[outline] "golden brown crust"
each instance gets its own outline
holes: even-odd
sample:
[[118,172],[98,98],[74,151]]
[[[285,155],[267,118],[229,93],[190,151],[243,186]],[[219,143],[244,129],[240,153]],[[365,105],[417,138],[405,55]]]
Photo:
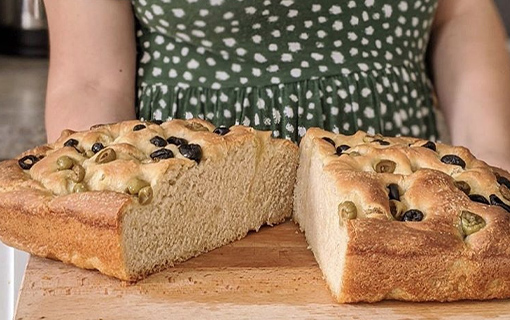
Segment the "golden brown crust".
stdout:
[[[71,212],[64,203],[75,203],[75,200],[54,198],[37,190],[27,189],[21,189],[0,194],[0,234],[2,242],[6,244],[33,254],[63,261],[83,268],[98,269],[105,273],[122,279],[126,279],[120,243],[118,225],[115,220],[122,209],[111,204],[107,206],[108,220],[96,219],[91,219],[92,215],[97,215],[97,211],[92,214],[93,208],[83,212],[75,211],[71,204]],[[96,209],[100,206],[105,206],[106,202],[96,204]],[[97,200],[110,200],[108,196]],[[74,194],[63,198],[74,197]]]
[[[495,194],[506,204],[510,204],[510,200],[502,193],[498,175],[510,179],[510,174],[503,170],[491,167],[474,157],[466,148],[450,146],[436,143],[437,152],[422,146],[428,141],[411,138],[372,137],[363,132],[359,132],[352,136],[337,135],[318,129],[310,129],[305,138],[313,141],[324,164],[324,171],[335,180],[338,192],[355,203],[358,209],[358,218],[344,221],[348,237],[346,257],[341,291],[335,294],[340,302],[376,301],[387,299],[418,301],[449,301],[467,299],[510,298],[510,212],[497,205],[489,205],[473,201],[456,184],[461,180],[470,186],[468,193],[482,195],[488,200]],[[418,209],[425,215],[422,221],[401,221],[391,212],[388,187],[390,183],[398,184],[401,201],[406,209]],[[462,228],[461,216],[466,210],[484,219],[485,226],[468,236]],[[380,160],[390,160],[396,163],[395,171],[391,173],[377,173],[375,167]],[[465,161],[465,167],[443,163],[440,159],[445,155],[456,155]],[[331,143],[324,141],[323,137],[332,138],[337,146],[344,144],[352,147],[339,156]],[[378,139],[389,143],[380,144]]]

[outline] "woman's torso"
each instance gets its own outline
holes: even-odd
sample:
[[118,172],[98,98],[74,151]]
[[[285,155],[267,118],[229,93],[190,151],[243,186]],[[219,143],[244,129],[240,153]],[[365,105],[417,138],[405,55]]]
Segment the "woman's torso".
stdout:
[[230,125],[238,123],[273,131],[275,135],[298,140],[309,126],[318,126],[337,132],[352,133],[359,129],[391,135],[405,134],[434,139],[437,135],[434,123],[432,89],[425,70],[425,54],[437,0],[414,1],[410,0],[394,1],[362,0],[344,1],[302,1],[282,0],[278,1],[198,0],[135,0],[134,5],[139,24],[137,34],[139,46],[138,92],[140,117],[150,119],[202,117],[217,124]]

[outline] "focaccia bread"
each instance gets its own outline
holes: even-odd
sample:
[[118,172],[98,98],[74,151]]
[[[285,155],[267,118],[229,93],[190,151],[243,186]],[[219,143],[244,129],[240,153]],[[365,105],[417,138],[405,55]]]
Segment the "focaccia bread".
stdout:
[[332,293],[339,302],[373,302],[386,299],[413,301],[449,301],[466,299],[510,298],[510,176],[508,172],[488,166],[485,162],[476,159],[467,149],[413,138],[388,138],[378,135],[372,136],[360,131],[350,137],[313,128],[309,130],[300,145],[300,159],[295,192],[294,219],[305,233],[307,241],[317,260]]
[[251,230],[257,230],[264,224],[277,224],[292,214],[292,197],[298,158],[297,146],[289,141],[272,138],[270,132],[263,132],[241,126],[215,128],[212,124],[198,119],[188,120],[174,120],[162,123],[134,121],[96,126],[85,132],[66,131],[57,142],[27,151],[18,158],[0,163],[0,241],[33,254],[60,260],[84,268],[96,269],[105,274],[126,280],[136,280],[165,267],[192,257],[243,237]]

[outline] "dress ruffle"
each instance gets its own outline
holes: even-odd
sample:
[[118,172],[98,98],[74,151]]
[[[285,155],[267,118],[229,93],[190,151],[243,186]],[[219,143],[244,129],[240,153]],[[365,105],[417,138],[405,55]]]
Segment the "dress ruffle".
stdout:
[[421,68],[408,64],[376,70],[356,71],[338,75],[314,78],[308,80],[257,87],[244,87],[216,89],[186,86],[171,86],[160,83],[141,83],[138,90],[139,118],[165,120],[176,118],[186,119],[196,117],[208,120],[215,124],[228,126],[239,124],[250,126],[260,130],[268,130],[273,132],[273,136],[286,138],[296,142],[305,134],[307,128],[318,127],[337,133],[350,134],[363,130],[373,134],[380,133],[389,136],[408,135],[433,140],[437,139],[438,135],[435,122],[433,90],[429,80]]

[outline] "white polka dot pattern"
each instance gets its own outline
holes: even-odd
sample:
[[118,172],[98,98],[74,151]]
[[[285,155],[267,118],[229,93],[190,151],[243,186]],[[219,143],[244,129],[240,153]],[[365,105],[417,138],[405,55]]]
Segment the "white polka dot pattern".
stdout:
[[298,141],[308,127],[315,126],[350,134],[359,129],[372,130],[388,135],[410,134],[429,139],[436,138],[431,84],[426,75],[424,59],[437,0],[407,0],[393,1],[357,0],[334,2],[323,0],[310,1],[270,0],[252,2],[240,0],[171,0],[132,0],[139,25],[137,35],[139,47],[138,94],[140,118],[151,119],[204,117],[218,124],[230,125],[238,123],[247,124],[272,131],[276,135]]

